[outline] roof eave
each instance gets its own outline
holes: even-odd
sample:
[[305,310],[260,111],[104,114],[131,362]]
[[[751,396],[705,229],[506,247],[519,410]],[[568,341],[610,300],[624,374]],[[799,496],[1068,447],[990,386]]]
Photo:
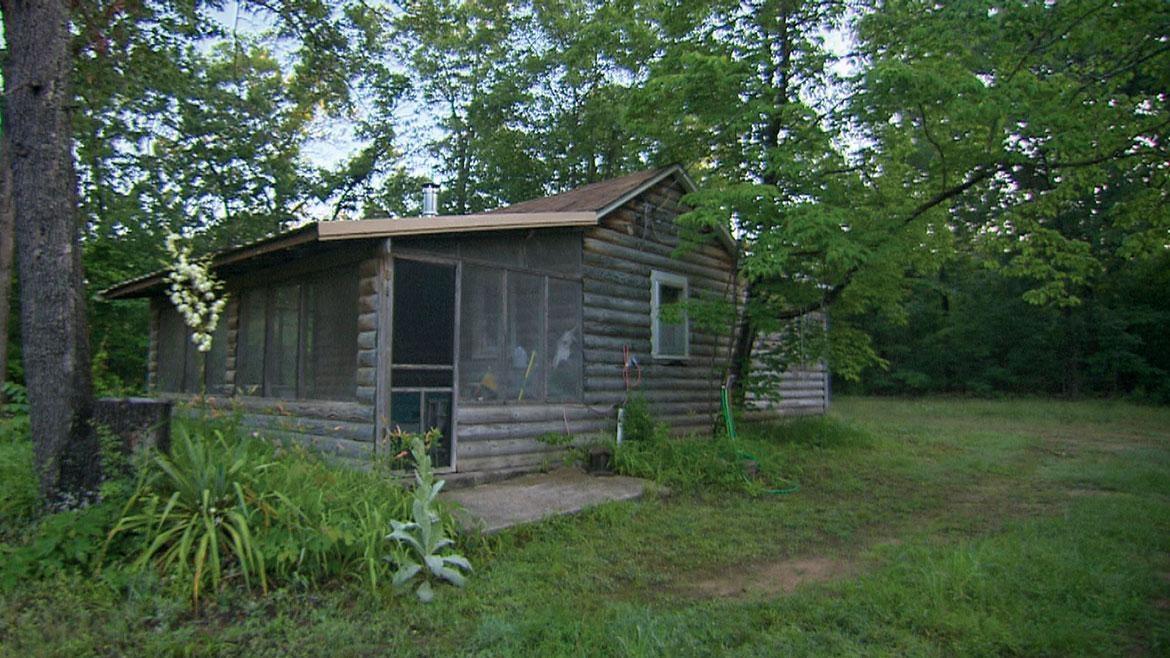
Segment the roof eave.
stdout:
[[399,237],[455,233],[533,229],[584,227],[596,225],[600,218],[599,214],[591,211],[578,212],[500,213],[427,217],[411,217],[391,219],[370,219],[354,221],[326,222],[318,224],[319,240],[325,241],[366,238]]
[[[313,223],[267,238],[217,253],[212,258],[211,267],[215,269],[250,259],[261,255],[291,248],[318,240],[317,224]],[[163,287],[168,270],[160,270],[119,284],[98,292],[101,298],[107,300],[123,299],[146,296]]]

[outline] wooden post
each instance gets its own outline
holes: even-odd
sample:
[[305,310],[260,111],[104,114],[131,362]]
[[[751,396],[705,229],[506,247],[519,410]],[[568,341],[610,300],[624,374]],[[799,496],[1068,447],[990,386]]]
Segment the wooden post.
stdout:
[[377,351],[376,366],[374,409],[375,433],[374,442],[376,454],[379,442],[388,430],[390,405],[390,385],[393,327],[393,260],[391,239],[387,238],[383,242],[379,252],[379,273],[377,279],[377,334],[376,347]]

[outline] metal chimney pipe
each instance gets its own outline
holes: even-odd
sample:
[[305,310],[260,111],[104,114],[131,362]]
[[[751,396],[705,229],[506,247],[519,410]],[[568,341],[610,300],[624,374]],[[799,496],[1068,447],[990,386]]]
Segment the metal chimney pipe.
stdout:
[[438,215],[438,204],[437,195],[440,186],[433,182],[428,182],[422,186],[423,196],[422,217],[433,217]]

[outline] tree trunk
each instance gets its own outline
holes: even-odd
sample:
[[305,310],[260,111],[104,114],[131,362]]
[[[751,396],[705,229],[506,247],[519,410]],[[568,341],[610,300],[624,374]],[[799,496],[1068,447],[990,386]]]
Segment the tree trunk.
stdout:
[[731,355],[729,362],[729,377],[733,390],[734,397],[737,402],[742,402],[746,389],[746,379],[749,374],[755,340],[757,332],[749,313],[749,307],[753,300],[753,285],[749,282],[745,288],[742,310],[733,330],[733,339]]
[[97,441],[90,427],[92,388],[81,257],[77,183],[72,153],[70,26],[70,11],[64,0],[0,0],[9,55],[4,74],[6,102],[3,119],[5,138],[9,143],[16,244],[21,285],[22,350],[29,401],[34,455],[42,495],[49,504],[68,504],[96,487],[99,477]]
[[[776,18],[774,39],[772,49],[775,60],[770,79],[774,85],[773,93],[774,113],[765,128],[763,139],[766,149],[770,151],[778,147],[780,133],[783,127],[780,114],[781,109],[789,103],[791,91],[792,42],[789,26],[791,18],[789,4],[783,3]],[[749,311],[754,298],[755,281],[748,281],[745,290],[743,311],[736,328],[730,362],[730,373],[735,389],[736,400],[742,401],[745,391],[746,378],[750,372],[753,351],[758,331]],[[776,185],[778,181],[777,173],[766,165],[761,177],[765,184]],[[764,32],[770,32],[769,26],[763,23]]]
[[6,402],[4,385],[7,381],[11,300],[14,245],[14,224],[15,218],[12,205],[11,174],[8,139],[0,136],[0,404]]

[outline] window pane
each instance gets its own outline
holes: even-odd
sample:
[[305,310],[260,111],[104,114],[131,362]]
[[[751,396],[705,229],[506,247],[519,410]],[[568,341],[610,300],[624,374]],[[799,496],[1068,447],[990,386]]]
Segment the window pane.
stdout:
[[469,236],[463,239],[460,244],[460,252],[463,257],[485,261],[503,266],[523,266],[523,236],[515,233],[507,233],[488,236]]
[[577,282],[549,279],[549,296],[547,344],[548,364],[548,399],[554,401],[575,400],[581,398],[582,372],[582,343],[580,334],[581,286]]
[[454,375],[450,369],[412,369],[394,368],[391,375],[392,379],[392,385],[393,389],[406,388],[451,388]]
[[422,432],[421,401],[422,393],[414,392],[391,392],[391,407],[390,428],[401,428],[404,432],[418,433]]
[[424,392],[423,396],[425,417],[422,423],[425,432],[437,427],[441,434],[440,439],[433,444],[430,451],[433,463],[437,467],[450,466],[451,428],[452,399],[450,393],[436,392]]
[[304,396],[311,399],[340,400],[352,399],[356,393],[358,289],[357,269],[347,268],[341,271],[331,271],[327,278],[320,278],[306,286],[306,306],[304,334],[305,346],[305,381],[302,389]]
[[249,289],[241,293],[239,327],[237,341],[235,381],[238,393],[245,395],[262,395],[265,331],[266,298],[264,289]]
[[158,390],[166,392],[179,392],[182,386],[185,361],[185,353],[186,327],[180,315],[169,302],[164,300],[160,310],[158,334],[157,369],[156,375]]
[[503,270],[465,264],[462,270],[461,301],[460,376],[461,399],[496,399],[501,395],[498,387],[503,365],[504,274]]
[[659,282],[659,316],[657,320],[658,338],[658,354],[668,356],[685,356],[687,352],[687,324],[685,314],[679,309],[671,309],[666,307],[685,301],[685,293],[683,288]]
[[504,399],[518,400],[539,400],[544,398],[544,364],[549,357],[545,353],[544,326],[545,308],[544,291],[545,277],[509,272],[507,277],[508,287],[508,337],[505,356],[508,366]]
[[272,289],[269,304],[268,337],[265,356],[265,381],[266,395],[270,397],[291,398],[296,397],[299,326],[299,307],[300,285],[287,285]]

